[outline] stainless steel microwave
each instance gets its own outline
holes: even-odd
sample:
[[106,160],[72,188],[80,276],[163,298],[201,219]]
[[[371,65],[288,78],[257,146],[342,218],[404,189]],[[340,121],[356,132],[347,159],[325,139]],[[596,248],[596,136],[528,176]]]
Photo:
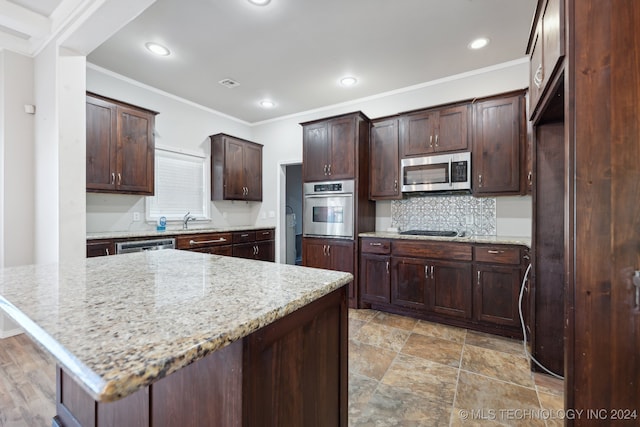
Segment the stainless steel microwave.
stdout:
[[450,191],[471,190],[471,152],[461,152],[455,153],[401,159],[401,188],[402,192],[421,192]]

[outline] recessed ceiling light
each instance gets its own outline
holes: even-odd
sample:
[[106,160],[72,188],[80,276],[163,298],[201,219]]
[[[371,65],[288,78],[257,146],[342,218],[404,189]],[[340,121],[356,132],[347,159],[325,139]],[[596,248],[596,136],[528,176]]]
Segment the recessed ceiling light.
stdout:
[[162,56],[168,56],[170,53],[169,49],[157,43],[151,42],[149,42],[145,44],[145,46],[149,51],[157,55]]
[[489,40],[490,39],[482,37],[484,38],[478,38],[469,43],[468,48],[475,50],[480,49],[488,45],[489,44]]
[[347,87],[355,85],[357,83],[357,79],[355,77],[349,76],[348,77],[344,77],[340,80],[340,84],[343,86]]
[[273,108],[275,107],[275,103],[273,101],[269,100],[264,100],[260,101],[260,106],[263,108],[268,109]]
[[249,0],[249,2],[255,5],[262,6],[266,5],[271,2],[269,1],[271,0]]

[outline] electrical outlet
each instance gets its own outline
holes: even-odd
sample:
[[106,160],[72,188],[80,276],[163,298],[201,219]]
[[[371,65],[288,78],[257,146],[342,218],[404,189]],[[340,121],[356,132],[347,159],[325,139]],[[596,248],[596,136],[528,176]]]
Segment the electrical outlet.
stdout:
[[261,212],[261,219],[266,219],[266,214],[265,212]]
[[133,221],[140,221],[141,219],[140,213],[138,212],[133,212]]

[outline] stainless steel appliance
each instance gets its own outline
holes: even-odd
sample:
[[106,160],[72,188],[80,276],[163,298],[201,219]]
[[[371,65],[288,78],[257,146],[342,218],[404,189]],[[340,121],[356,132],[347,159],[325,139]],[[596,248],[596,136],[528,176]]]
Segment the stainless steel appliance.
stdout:
[[353,180],[344,180],[342,181],[312,182],[303,184],[304,201],[303,224],[303,236],[310,236],[354,238],[354,193],[355,185]]
[[135,241],[131,241],[116,243],[116,254],[121,254],[135,252],[145,251],[150,250],[173,249],[175,248],[175,238],[165,238],[163,239],[159,239]]
[[401,159],[401,166],[402,192],[458,191],[471,189],[471,152],[456,153]]

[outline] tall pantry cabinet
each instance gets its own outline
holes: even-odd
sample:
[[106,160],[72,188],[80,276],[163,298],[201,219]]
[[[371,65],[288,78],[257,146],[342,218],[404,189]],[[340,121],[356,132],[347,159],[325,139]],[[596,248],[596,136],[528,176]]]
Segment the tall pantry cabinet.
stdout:
[[302,243],[302,265],[348,272],[354,274],[354,280],[349,284],[348,299],[349,307],[357,307],[358,297],[357,285],[359,249],[357,243],[357,235],[362,232],[375,230],[375,203],[369,199],[369,147],[370,121],[362,112],[356,112],[303,123],[303,157],[302,174],[304,182],[323,182],[337,180],[354,180],[354,233],[355,239],[303,236]]

